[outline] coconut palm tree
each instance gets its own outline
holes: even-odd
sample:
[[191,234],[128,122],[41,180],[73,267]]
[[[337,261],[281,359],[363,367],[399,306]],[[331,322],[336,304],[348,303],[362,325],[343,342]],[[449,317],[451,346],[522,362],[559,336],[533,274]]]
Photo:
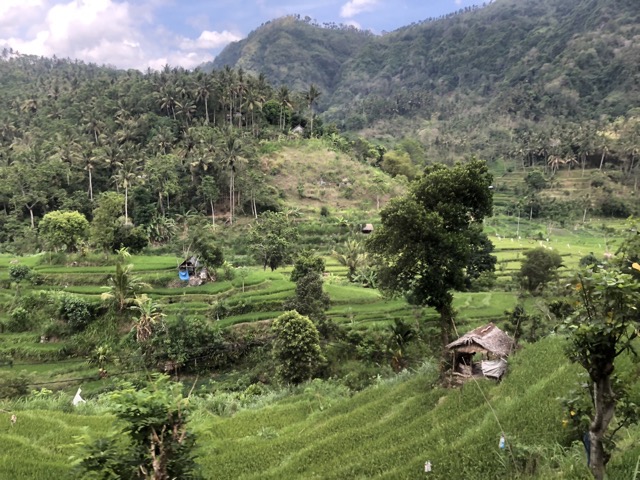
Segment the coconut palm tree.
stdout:
[[212,86],[211,80],[208,75],[202,72],[198,72],[196,79],[195,86],[195,98],[196,102],[203,102],[205,109],[205,118],[206,124],[209,124],[209,120],[208,101],[211,94]]
[[367,255],[363,245],[356,239],[353,238],[346,241],[342,247],[337,250],[334,250],[331,255],[342,265],[347,267],[348,269],[347,277],[349,281],[352,281],[358,268],[365,264],[367,260]]
[[277,100],[280,106],[280,127],[283,132],[285,128],[285,120],[286,118],[284,114],[286,108],[291,108],[292,106],[289,88],[283,85],[280,88],[277,93]]
[[126,248],[121,248],[118,252],[115,274],[108,279],[108,287],[109,291],[102,294],[101,298],[106,301],[111,301],[119,313],[124,312],[127,307],[130,306],[137,293],[144,288],[150,288],[150,286],[142,281],[139,277],[132,274],[133,264],[125,264],[130,258],[130,254]]
[[152,335],[157,324],[159,324],[165,316],[160,309],[160,304],[156,302],[151,298],[145,294],[138,296],[136,295],[133,301],[133,305],[129,308],[137,313],[137,318],[134,327],[136,331],[136,342],[143,343],[147,341]]
[[229,203],[230,223],[233,223],[235,196],[235,175],[239,162],[245,159],[248,152],[240,137],[234,133],[229,126],[219,144],[218,149],[218,154],[221,162],[229,171]]
[[314,84],[311,84],[308,91],[304,92],[304,97],[307,103],[310,114],[310,136],[314,135],[313,134],[313,123],[314,117],[313,106],[318,97],[322,94],[321,93]]
[[141,173],[141,167],[134,159],[129,161],[126,161],[120,164],[120,166],[113,179],[117,186],[124,189],[125,195],[125,224],[129,224],[128,211],[128,194],[129,190],[135,183],[143,180]]

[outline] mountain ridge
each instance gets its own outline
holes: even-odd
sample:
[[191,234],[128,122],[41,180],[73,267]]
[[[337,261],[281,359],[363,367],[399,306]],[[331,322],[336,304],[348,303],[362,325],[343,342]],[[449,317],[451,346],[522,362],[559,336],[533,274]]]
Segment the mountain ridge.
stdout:
[[[328,119],[339,123],[364,113],[366,124],[392,113],[404,115],[432,111],[442,112],[445,104],[441,97],[457,94],[471,98],[461,108],[465,111],[475,100],[487,104],[491,111],[501,114],[521,114],[526,118],[537,120],[547,115],[561,115],[593,119],[603,114],[619,116],[640,105],[640,72],[637,60],[640,56],[640,42],[633,41],[640,33],[640,14],[629,0],[584,0],[570,5],[559,0],[497,0],[482,8],[470,9],[435,20],[421,21],[379,36],[365,35],[357,42],[348,41],[347,35],[357,35],[349,29],[328,29],[293,17],[272,22],[257,29],[245,39],[228,46],[212,64],[218,69],[222,63],[263,74],[275,84],[285,83],[303,91],[312,83],[319,85],[324,94],[318,103]],[[340,37],[350,48],[334,55],[339,68],[333,63],[329,69],[323,62]],[[288,37],[297,40],[296,48],[284,51],[280,42],[263,45],[268,39]],[[306,54],[305,46],[312,50],[322,47],[323,55]],[[330,33],[332,43],[322,40]]]

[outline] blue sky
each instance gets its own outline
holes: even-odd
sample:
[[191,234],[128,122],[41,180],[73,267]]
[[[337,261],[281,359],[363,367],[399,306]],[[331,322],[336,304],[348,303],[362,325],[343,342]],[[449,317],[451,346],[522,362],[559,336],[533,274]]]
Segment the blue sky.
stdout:
[[75,58],[100,64],[109,64],[122,68],[159,69],[166,64],[191,68],[214,58],[229,42],[241,39],[265,22],[284,15],[295,14],[311,17],[320,23],[327,22],[350,24],[377,34],[430,17],[436,17],[479,2],[470,0],[214,0],[0,0],[0,47],[9,46],[22,53]]

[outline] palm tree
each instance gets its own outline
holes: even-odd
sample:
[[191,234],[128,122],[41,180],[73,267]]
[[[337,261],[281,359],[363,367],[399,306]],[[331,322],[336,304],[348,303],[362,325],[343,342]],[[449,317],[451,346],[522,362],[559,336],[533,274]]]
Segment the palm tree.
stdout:
[[151,288],[138,277],[132,274],[133,264],[124,264],[131,256],[125,247],[118,251],[118,257],[114,276],[110,277],[108,281],[108,285],[109,291],[102,294],[101,297],[104,300],[112,301],[118,312],[121,313],[132,303],[133,299],[138,292],[144,288]]
[[235,197],[235,187],[234,180],[239,161],[244,159],[247,152],[245,147],[239,137],[235,135],[231,128],[228,128],[221,140],[218,149],[218,154],[221,161],[229,170],[229,202],[230,224],[233,223]]
[[340,251],[334,250],[331,255],[342,265],[348,267],[347,279],[352,282],[357,269],[366,263],[367,259],[367,255],[362,244],[355,239],[348,239],[345,243],[339,250]]
[[136,295],[133,301],[133,305],[129,308],[137,313],[138,317],[135,323],[136,335],[136,342],[143,343],[147,341],[152,335],[157,324],[159,324],[165,316],[160,309],[160,304],[156,302],[145,294],[139,296]]
[[246,91],[245,101],[244,106],[246,110],[250,112],[251,124],[252,131],[254,135],[258,135],[254,128],[255,124],[255,119],[254,114],[256,110],[261,110],[262,108],[263,97],[260,96],[256,89],[252,88],[248,88]]
[[210,79],[206,74],[199,72],[196,79],[195,90],[195,98],[196,102],[202,102],[205,107],[205,116],[206,124],[209,124],[208,102],[212,87]]
[[131,186],[142,179],[140,172],[141,168],[135,161],[128,161],[120,164],[120,167],[114,176],[114,183],[125,190],[125,224],[129,224],[128,213],[128,193]]
[[314,84],[311,84],[308,91],[304,92],[304,97],[307,102],[310,113],[310,136],[313,136],[313,123],[314,117],[313,106],[318,97],[322,94],[321,93]]
[[291,108],[292,104],[291,105],[290,92],[287,86],[282,85],[277,93],[277,99],[280,105],[280,127],[283,132],[285,128],[285,118],[286,118],[284,114],[285,108]]

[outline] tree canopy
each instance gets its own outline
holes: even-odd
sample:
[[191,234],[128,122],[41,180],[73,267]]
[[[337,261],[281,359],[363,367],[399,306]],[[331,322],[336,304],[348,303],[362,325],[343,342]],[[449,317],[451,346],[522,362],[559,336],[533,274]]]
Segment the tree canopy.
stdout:
[[367,242],[367,247],[379,264],[379,287],[390,295],[404,294],[410,302],[417,305],[434,307],[441,315],[442,342],[448,342],[453,317],[452,300],[452,290],[464,288],[465,273],[470,266],[473,255],[480,247],[480,239],[484,244],[483,234],[479,234],[477,227],[492,210],[492,177],[484,161],[474,160],[464,164],[458,164],[450,168],[440,165],[430,166],[410,187],[407,195],[392,200],[381,212],[381,227],[375,230]]

